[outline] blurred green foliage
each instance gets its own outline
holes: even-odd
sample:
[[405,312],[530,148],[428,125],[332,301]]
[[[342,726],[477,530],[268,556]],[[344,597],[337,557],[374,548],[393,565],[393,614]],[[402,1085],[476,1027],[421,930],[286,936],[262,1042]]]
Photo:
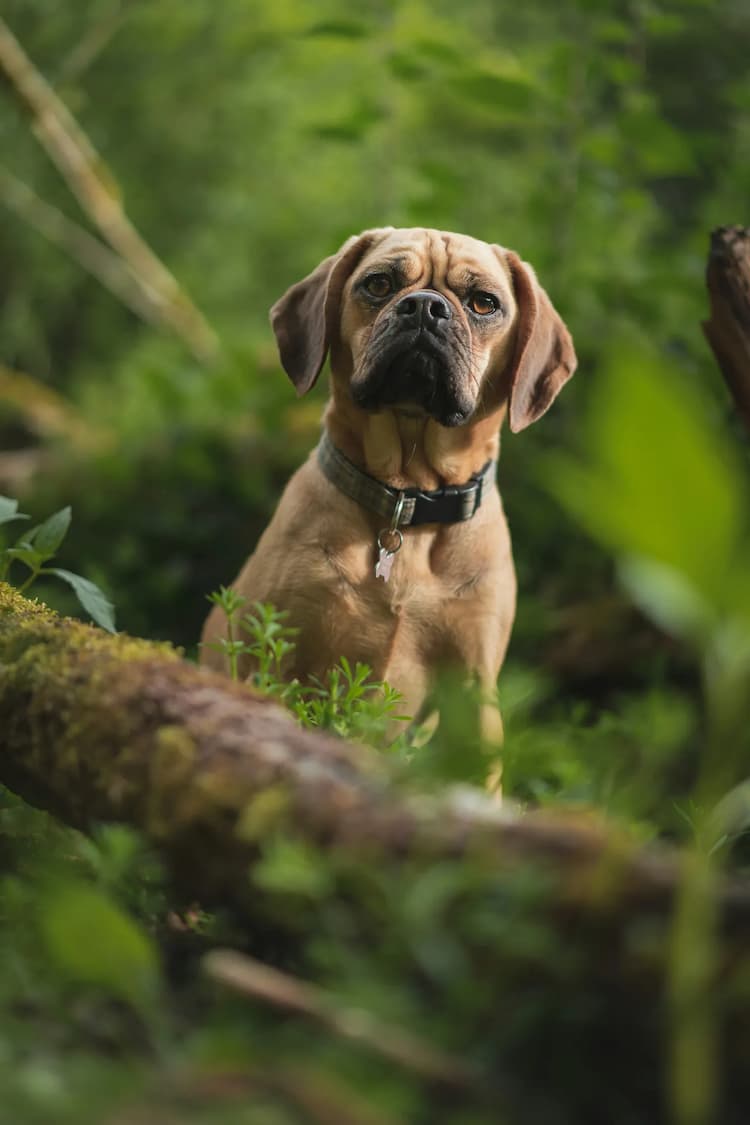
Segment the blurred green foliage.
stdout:
[[[747,452],[702,333],[704,264],[710,227],[745,221],[750,189],[750,10],[744,0],[565,0],[561,3],[374,1],[355,10],[337,0],[153,0],[5,0],[3,17],[96,144],[136,225],[222,335],[220,362],[203,369],[172,339],[139,322],[79,266],[0,202],[0,488],[40,519],[70,503],[76,517],[59,562],[94,579],[113,597],[122,629],[195,645],[208,593],[230,579],[255,542],[289,474],[315,442],[325,387],[297,403],[274,354],[266,310],[281,292],[355,231],[374,225],[432,225],[503,243],[529,259],[573,332],[580,373],[539,426],[504,442],[499,474],[520,578],[519,616],[500,690],[506,726],[505,791],[517,801],[602,810],[647,840],[664,835],[693,845],[704,862],[747,870],[750,632]],[[173,926],[155,860],[129,832],[108,827],[89,842],[3,794],[0,809],[1,870],[0,1077],[8,1121],[124,1121],[113,1107],[133,1103],[133,1122],[153,1119],[280,1123],[308,1120],[304,1110],[257,1077],[283,1057],[327,1077],[353,1117],[361,1095],[389,1121],[600,1123],[603,1103],[587,1101],[598,1051],[622,1047],[630,1029],[613,1029],[611,1043],[596,1042],[609,995],[571,990],[577,947],[551,950],[542,912],[543,878],[499,886],[480,904],[454,868],[341,871],[294,839],[269,840],[254,879],[299,941],[281,950],[187,909]],[[302,966],[348,1002],[409,1026],[489,1067],[503,1060],[500,1107],[451,1105],[377,1062],[266,1010],[209,995],[196,981],[196,955],[218,935],[279,963]],[[83,226],[85,222],[5,85],[0,91],[0,143],[6,168]],[[408,758],[415,784],[472,779],[478,762],[460,757],[467,732],[461,689],[447,683],[448,719],[423,751]],[[663,1092],[650,1087],[657,1050],[649,1024],[638,1029],[640,1066],[607,1092],[606,1120],[624,1125],[665,1113]],[[6,367],[61,397],[54,427],[41,412],[51,400],[4,393]],[[679,1125],[740,1120],[715,1106],[709,1078],[693,1100],[709,1107],[703,1118],[672,1115]],[[675,1031],[670,1092],[682,1108],[691,1077]],[[370,911],[372,931],[328,892],[337,879]],[[682,1020],[708,1057],[716,1027]],[[682,911],[710,962],[710,911],[699,925]],[[232,1100],[219,1077],[230,1070],[252,1084]],[[675,937],[675,997],[691,969]],[[331,696],[320,698],[320,723],[341,719]],[[41,589],[53,605],[75,609],[57,590]]]
[[[73,110],[107,161],[132,219],[222,333],[226,353],[217,370],[199,370],[178,345],[140,324],[80,267],[9,211],[0,228],[0,334],[3,362],[54,386],[72,400],[93,434],[95,452],[65,449],[62,468],[33,485],[47,511],[71,502],[77,518],[77,551],[113,595],[123,628],[195,643],[205,594],[227,580],[252,545],[288,473],[314,441],[323,388],[296,404],[275,358],[265,312],[281,291],[354,231],[373,225],[414,223],[461,230],[514,247],[533,263],[573,331],[581,361],[580,375],[544,424],[506,444],[501,469],[524,589],[554,599],[549,545],[565,542],[561,581],[584,565],[589,579],[602,565],[577,546],[559,509],[541,498],[531,470],[542,449],[575,436],[575,421],[610,343],[628,328],[674,359],[688,384],[716,381],[699,326],[704,310],[702,278],[707,232],[713,224],[739,219],[750,189],[746,51],[750,21],[744,3],[640,2],[509,5],[472,0],[457,13],[452,3],[372,3],[354,15],[337,0],[266,5],[244,0],[222,4],[96,0],[73,6],[51,6],[44,0],[9,0],[3,14],[34,60]],[[0,106],[0,139],[9,169],[74,219],[78,210],[7,92]],[[532,621],[533,607],[525,610],[517,642]]]

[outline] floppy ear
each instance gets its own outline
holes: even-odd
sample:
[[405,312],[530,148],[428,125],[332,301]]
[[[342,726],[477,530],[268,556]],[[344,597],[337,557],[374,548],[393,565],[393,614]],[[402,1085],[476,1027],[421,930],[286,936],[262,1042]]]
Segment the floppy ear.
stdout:
[[539,285],[534,270],[512,251],[505,251],[511,272],[519,316],[517,341],[511,371],[509,428],[514,432],[520,431],[544,414],[566,382],[576,370],[577,360],[571,336],[543,288]]
[[315,383],[323,366],[338,318],[341,295],[346,281],[373,239],[373,231],[348,239],[337,253],[323,260],[310,275],[289,288],[270,310],[271,325],[275,334],[282,365],[301,396],[310,390]]

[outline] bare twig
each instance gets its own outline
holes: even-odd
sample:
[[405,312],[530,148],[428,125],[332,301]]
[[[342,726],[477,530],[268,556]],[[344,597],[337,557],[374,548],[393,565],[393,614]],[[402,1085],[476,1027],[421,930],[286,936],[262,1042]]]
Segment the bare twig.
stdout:
[[215,1113],[246,1105],[249,1099],[257,1101],[260,1094],[304,1114],[304,1120],[312,1125],[399,1125],[401,1118],[396,1119],[390,1111],[387,1116],[367,1101],[361,1092],[356,1092],[337,1075],[299,1064],[280,1065],[274,1060],[265,1060],[259,1064],[219,1068],[213,1064],[206,1068],[192,1066],[186,1071],[177,1071],[165,1081],[162,1074],[157,1084],[148,1089],[144,1100],[128,1105],[125,1116],[118,1110],[113,1117],[107,1119],[106,1125],[152,1125],[157,1120],[163,1125],[166,1121],[173,1122],[168,1110],[184,1106],[194,1109],[197,1103],[211,1107]]
[[112,0],[112,2],[99,19],[91,24],[82,37],[64,59],[59,71],[59,82],[69,82],[80,77],[109,43],[123,22],[128,0]]
[[86,445],[91,446],[101,439],[103,435],[84,422],[64,396],[27,373],[11,369],[0,362],[0,400],[9,403],[21,413],[27,425],[43,438],[63,436],[80,446]]
[[35,443],[25,448],[0,451],[0,491],[12,496],[24,493],[36,473],[53,465],[55,456],[46,439],[66,438],[64,449],[68,453],[71,447],[89,450],[101,447],[110,439],[107,431],[93,426],[83,420],[61,394],[25,372],[13,370],[0,363],[0,403],[9,404],[19,415],[32,433],[45,440],[39,445]]
[[330,1076],[298,1067],[292,1068],[287,1066],[276,1071],[269,1080],[271,1090],[277,1090],[290,1102],[318,1125],[399,1125],[399,1121],[390,1114],[386,1118],[370,1104],[365,1103],[361,1094],[355,1097],[352,1091],[334,1083]]
[[306,1016],[321,1024],[334,1034],[365,1046],[385,1058],[425,1078],[457,1087],[470,1086],[473,1077],[470,1068],[462,1061],[398,1027],[382,1022],[365,1010],[343,1007],[323,990],[237,952],[229,950],[214,950],[204,957],[203,966],[209,976],[232,990]]
[[5,73],[17,97],[32,116],[34,133],[63,176],[85,213],[98,228],[104,238],[122,258],[141,288],[151,290],[158,304],[160,321],[182,338],[195,356],[203,361],[214,359],[218,352],[218,340],[210,326],[170,272],[148,246],[126,215],[119,197],[114,178],[84,132],[61,100],[30,60],[4,21],[0,17],[0,70]]
[[0,199],[7,207],[50,241],[64,250],[80,265],[136,314],[151,323],[159,324],[161,320],[161,306],[157,295],[150,289],[137,281],[123,263],[120,257],[99,240],[56,208],[42,200],[31,188],[0,166]]

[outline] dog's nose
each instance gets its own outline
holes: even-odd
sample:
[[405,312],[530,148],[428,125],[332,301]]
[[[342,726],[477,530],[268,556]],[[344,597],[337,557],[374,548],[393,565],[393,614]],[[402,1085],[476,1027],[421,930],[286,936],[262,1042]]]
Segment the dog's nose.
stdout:
[[408,294],[399,300],[394,309],[395,313],[405,325],[417,327],[424,327],[436,330],[452,318],[452,310],[448,301],[440,294],[433,290],[422,290]]

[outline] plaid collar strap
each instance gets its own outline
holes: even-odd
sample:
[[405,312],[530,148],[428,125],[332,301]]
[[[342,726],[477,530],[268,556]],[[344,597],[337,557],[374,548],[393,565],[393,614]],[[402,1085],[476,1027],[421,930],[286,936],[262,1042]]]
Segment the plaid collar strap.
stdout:
[[383,517],[392,528],[416,526],[431,523],[450,524],[470,520],[481,505],[484,490],[490,487],[494,478],[496,462],[491,460],[465,484],[426,491],[415,488],[398,490],[384,484],[360,470],[333,445],[328,434],[325,430],[317,449],[318,462],[326,478],[352,500]]

